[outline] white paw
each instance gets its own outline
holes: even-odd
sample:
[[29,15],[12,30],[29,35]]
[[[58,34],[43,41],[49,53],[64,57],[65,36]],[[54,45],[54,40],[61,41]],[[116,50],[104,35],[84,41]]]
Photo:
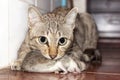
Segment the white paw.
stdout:
[[11,70],[21,70],[21,62],[19,61],[15,61],[11,66]]
[[81,70],[76,66],[72,66],[68,68],[69,73],[70,72],[77,73],[81,73]]
[[70,72],[77,73],[81,73],[81,71],[76,63],[72,60],[69,67],[68,68],[69,73]]
[[78,64],[80,68],[81,71],[84,71],[86,68],[86,64],[84,62],[80,61]]
[[61,72],[58,71],[54,71],[55,74],[59,74]]
[[[68,72],[66,68],[61,62],[62,61],[58,61],[55,66],[55,67],[60,71],[55,71],[55,73],[65,74],[69,73]],[[61,70],[59,70],[59,69],[60,69]],[[63,72],[60,72],[61,71]]]

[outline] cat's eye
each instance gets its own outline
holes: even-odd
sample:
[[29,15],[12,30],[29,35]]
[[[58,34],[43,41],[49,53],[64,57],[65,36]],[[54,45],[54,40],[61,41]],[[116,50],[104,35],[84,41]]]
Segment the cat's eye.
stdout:
[[63,37],[61,39],[60,37],[58,44],[61,45],[65,45],[67,41],[67,39]]
[[41,43],[42,43],[46,44],[47,42],[47,38],[43,36],[40,36],[39,41]]

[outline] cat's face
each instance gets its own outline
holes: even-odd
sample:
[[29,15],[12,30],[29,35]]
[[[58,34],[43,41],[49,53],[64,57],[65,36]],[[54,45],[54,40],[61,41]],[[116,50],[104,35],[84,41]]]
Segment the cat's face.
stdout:
[[59,15],[57,15],[53,13],[45,14],[46,15],[41,15],[39,11],[36,8],[32,7],[29,10],[29,24],[30,32],[29,30],[30,40],[30,45],[35,49],[40,50],[42,55],[47,58],[50,59],[58,59],[65,55],[66,50],[69,48],[71,43],[72,43],[73,39],[73,30],[75,26],[75,20],[77,13],[77,9],[75,8],[70,11],[65,17],[63,17]]

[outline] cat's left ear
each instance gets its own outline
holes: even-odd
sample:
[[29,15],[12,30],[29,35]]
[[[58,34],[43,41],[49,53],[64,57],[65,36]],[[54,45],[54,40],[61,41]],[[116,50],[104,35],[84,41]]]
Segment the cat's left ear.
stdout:
[[[72,9],[71,9],[65,17],[66,21],[66,24],[73,25],[71,24],[75,24],[76,17],[78,12],[78,8],[76,7]],[[75,27],[74,25],[73,29]]]
[[30,6],[28,10],[28,18],[29,24],[29,28],[33,27],[34,24],[39,21],[40,22],[42,23],[42,15],[41,14],[35,6]]

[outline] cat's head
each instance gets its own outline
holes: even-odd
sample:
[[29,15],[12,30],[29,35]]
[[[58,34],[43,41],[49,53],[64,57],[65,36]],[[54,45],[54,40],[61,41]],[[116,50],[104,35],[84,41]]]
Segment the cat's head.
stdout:
[[50,59],[58,59],[65,55],[66,50],[69,48],[73,40],[73,31],[75,27],[75,21],[77,13],[77,8],[74,8],[68,12],[68,14],[64,17],[60,15],[57,15],[53,13],[50,13],[43,15],[34,7],[30,7],[28,12],[29,18],[28,16],[29,20],[28,18],[29,24],[29,35],[31,48],[32,46],[35,49],[40,50],[42,55],[47,58]]

